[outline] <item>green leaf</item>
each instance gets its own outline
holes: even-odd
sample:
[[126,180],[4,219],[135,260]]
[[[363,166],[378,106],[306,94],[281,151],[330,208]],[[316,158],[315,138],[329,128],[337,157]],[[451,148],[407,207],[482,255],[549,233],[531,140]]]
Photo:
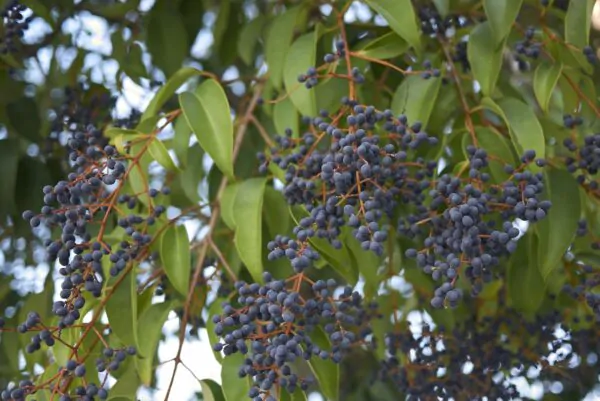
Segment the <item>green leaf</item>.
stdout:
[[241,259],[256,282],[262,282],[262,274],[263,270],[262,259],[262,215],[264,194],[266,182],[266,178],[252,178],[240,183],[235,200],[233,211],[233,220],[236,222],[244,222],[236,226],[236,229],[234,241]]
[[203,401],[225,401],[225,398],[221,386],[214,381],[209,379],[199,381],[202,389]]
[[[183,170],[187,166],[188,160],[188,156],[190,148],[190,137],[192,132],[187,123],[185,116],[179,116],[174,123],[174,136],[172,146],[181,167]],[[195,159],[194,162],[198,162]]]
[[354,236],[349,233],[346,233],[345,238],[345,244],[354,260],[355,263],[358,270],[364,279],[365,283],[365,297],[369,298],[376,295],[378,287],[380,283],[380,279],[378,274],[378,270],[381,265],[381,258],[371,251],[362,249],[360,243]]
[[421,46],[420,39],[421,34],[417,23],[417,19],[411,0],[366,0],[366,3],[383,17],[388,23],[391,29],[408,42],[413,47],[418,50]]
[[189,238],[185,226],[181,225],[177,226],[171,225],[164,232],[161,238],[161,250],[160,255],[164,269],[169,281],[178,292],[184,296],[188,294],[191,268],[191,260]]
[[173,74],[160,88],[152,99],[141,117],[140,121],[143,121],[158,114],[162,107],[169,99],[187,80],[196,75],[202,75],[201,71],[191,67],[184,67]]
[[489,98],[482,99],[482,105],[502,117],[509,129],[513,145],[519,157],[527,150],[535,150],[537,159],[545,157],[545,141],[541,125],[532,109],[525,103],[519,100],[512,98],[503,98],[497,104]]
[[263,211],[263,218],[268,228],[268,231],[273,238],[276,235],[283,235],[287,234],[290,228],[290,224],[291,220],[289,214],[289,207],[282,193],[276,190],[272,186],[267,186],[265,189]]
[[508,174],[504,170],[504,166],[508,164],[514,166],[518,165],[511,147],[510,140],[492,128],[478,126],[475,129],[479,146],[487,151],[489,155],[493,156],[489,161],[489,167],[491,174],[497,182],[503,182],[508,178]]
[[163,326],[168,317],[169,313],[174,307],[173,302],[164,302],[149,306],[141,315],[138,322],[139,331],[144,334],[139,336],[138,349],[138,353],[136,360],[138,374],[143,384],[150,387],[154,372],[154,357],[161,338]]
[[[105,308],[108,319],[112,331],[125,346],[137,346],[137,303],[138,299],[136,289],[136,276],[134,271],[125,271],[118,276],[109,279],[107,287],[105,287],[105,296],[110,297]],[[127,274],[116,287],[113,286],[122,278],[121,274]],[[109,293],[109,289],[112,289],[112,293]]]
[[240,187],[240,183],[232,183],[227,186],[224,191],[222,195],[220,204],[221,208],[221,217],[225,223],[230,229],[235,230],[236,226],[234,216],[234,208],[237,194]]
[[27,97],[22,97],[19,99],[6,105],[6,111],[10,124],[17,132],[21,136],[32,141],[38,141],[40,138],[41,123],[38,108],[38,104],[34,99]]
[[271,25],[268,30],[265,42],[265,57],[268,67],[269,79],[276,88],[280,88],[283,80],[284,66],[286,60],[287,54],[293,39],[294,30],[304,14],[304,7],[300,6],[296,6],[288,10],[284,13],[275,17]]
[[433,0],[433,2],[437,9],[440,15],[440,16],[445,17],[449,14],[450,10],[450,0]]
[[250,380],[248,377],[244,378],[240,378],[238,374],[240,366],[242,366],[246,357],[240,353],[235,353],[228,356],[223,359],[221,373],[221,382],[227,384],[222,389],[226,401],[238,401],[248,399],[248,392],[251,386]]
[[48,166],[39,160],[28,156],[24,156],[19,160],[17,180],[18,184],[15,187],[15,195],[14,200],[17,207],[17,212],[21,213],[25,210],[31,210],[35,211],[40,210],[43,206],[43,198],[40,196],[32,196],[32,194],[37,194],[43,186],[52,182],[51,176],[48,170]]
[[162,166],[168,171],[181,171],[175,164],[173,160],[169,154],[167,149],[160,139],[156,138],[153,138],[150,143],[148,149],[151,156]]
[[183,192],[191,202],[196,203],[200,202],[200,197],[198,191],[199,183],[203,180],[204,176],[203,158],[204,152],[198,143],[193,145],[194,146],[188,148],[186,158],[190,161],[187,167],[178,177]]
[[231,2],[232,1],[228,0],[221,1],[217,10],[217,18],[214,24],[213,29],[213,38],[214,42],[213,45],[216,50],[221,46],[225,34],[228,28],[231,12]]
[[[329,360],[323,360],[320,358],[311,358],[308,363],[316,378],[319,383],[323,395],[330,401],[337,401],[339,398],[339,392],[340,370],[339,365]],[[328,350],[332,348],[327,335],[320,326],[317,326],[311,334],[311,338],[315,344],[323,350]]]
[[426,80],[416,75],[412,75],[405,78],[397,89],[392,100],[391,109],[397,114],[405,114],[410,124],[419,121],[426,127],[432,112],[441,84],[441,79],[437,78],[431,78]]
[[180,94],[179,99],[182,110],[189,125],[202,147],[209,155],[222,172],[232,178],[234,174],[233,165],[233,124],[231,119],[230,108],[225,93],[220,85],[215,81],[211,79],[199,86],[195,93],[187,92]]
[[133,43],[130,47],[128,53],[123,61],[120,65],[121,69],[131,78],[137,83],[140,84],[140,78],[144,78],[148,76],[146,67],[143,62],[143,54],[141,46],[137,43]]
[[183,24],[190,42],[194,42],[203,23],[203,17],[206,11],[205,8],[206,2],[195,0],[178,0],[179,5],[178,9],[183,21]]
[[307,401],[307,396],[305,392],[298,388],[291,394],[286,390],[282,389],[281,392],[280,401]]
[[495,41],[495,45],[499,45],[507,36],[510,32],[512,25],[520,11],[523,0],[506,0],[502,1],[492,0],[484,0],[483,4]]
[[148,179],[147,172],[143,170],[139,164],[132,167],[129,173],[128,177],[127,182],[131,187],[133,193],[137,195],[140,202],[146,206],[149,206],[152,202],[152,201],[148,194],[148,186],[147,188]]
[[238,53],[241,59],[248,65],[253,65],[255,60],[255,51],[259,37],[260,38],[266,22],[266,16],[260,15],[242,27],[237,45]]
[[146,43],[149,51],[151,54],[153,63],[163,70],[166,76],[170,76],[179,70],[182,66],[184,60],[189,52],[189,40],[181,15],[177,9],[175,3],[171,0],[159,0],[151,10],[148,17],[148,30]]
[[[216,298],[210,305],[208,309],[208,319],[206,323],[206,328],[209,341],[212,351],[212,346],[219,342],[219,337],[215,333],[215,328],[216,324],[212,322],[212,317],[216,315],[221,315],[223,310],[222,303],[226,300],[222,298]],[[213,349],[213,354],[217,360],[217,361],[221,362],[223,359],[221,352],[215,352]]]
[[127,365],[125,373],[123,372],[115,384],[110,390],[110,396],[107,401],[119,401],[126,400],[131,401],[137,399],[136,394],[140,385],[140,381],[135,368],[135,364],[131,363]]
[[578,1],[570,1],[565,19],[565,39],[567,43],[570,43],[580,48],[585,47],[589,42],[589,35],[591,23],[592,10],[596,0],[580,0]]
[[531,314],[535,313],[540,306],[544,298],[545,290],[545,284],[538,267],[537,252],[537,238],[533,232],[530,232],[523,237],[519,239],[517,249],[510,259],[507,272],[507,280],[508,294],[512,303],[513,307],[526,313]]
[[309,68],[315,66],[316,58],[316,49],[318,34],[316,30],[300,37],[293,43],[287,54],[285,63],[284,76],[285,87],[291,101],[302,115],[309,116],[315,116],[317,112],[316,96],[314,90],[308,89],[302,84],[298,83],[298,76],[306,73]]
[[20,3],[25,5],[33,11],[33,14],[42,18],[47,22],[51,24],[53,23],[52,15],[48,9],[45,1],[41,0],[21,0]]
[[0,198],[0,218],[4,218],[7,214],[12,213],[15,207],[14,198],[17,181],[19,154],[19,139],[9,138],[10,139],[0,140],[0,171],[3,171],[0,175],[0,188],[2,188],[3,194]]
[[490,23],[486,22],[477,25],[470,34],[467,49],[467,55],[474,77],[480,85],[482,93],[487,96],[492,96],[502,65],[502,61],[504,42],[497,44],[494,41],[494,37]]
[[300,133],[298,112],[289,98],[285,98],[274,105],[273,112],[273,122],[279,135],[284,135],[286,129],[292,129],[293,137],[298,138]]
[[535,70],[533,85],[536,98],[542,109],[546,112],[548,112],[549,102],[556,86],[562,70],[562,63],[555,63],[541,62]]
[[390,32],[373,40],[368,43],[360,50],[355,53],[368,57],[378,59],[387,59],[396,57],[402,55],[408,50],[409,44],[401,37],[394,32]]
[[545,280],[562,259],[573,240],[581,214],[581,206],[579,186],[573,176],[565,170],[551,168],[547,170],[546,198],[553,202],[547,217],[536,225],[540,239],[539,246],[539,269]]

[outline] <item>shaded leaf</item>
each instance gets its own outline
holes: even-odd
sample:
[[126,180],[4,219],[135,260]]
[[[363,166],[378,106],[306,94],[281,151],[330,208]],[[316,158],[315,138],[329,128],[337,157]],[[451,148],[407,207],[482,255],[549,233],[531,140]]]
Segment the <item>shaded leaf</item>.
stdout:
[[22,97],[19,99],[6,105],[6,112],[11,126],[16,130],[19,135],[32,141],[38,141],[40,138],[41,123],[37,103],[34,99],[27,97]]
[[578,1],[571,1],[570,0],[565,19],[565,39],[567,43],[570,43],[580,48],[582,48],[588,44],[589,38],[592,10],[594,6],[595,0],[580,0]]
[[[109,279],[107,287],[105,287],[105,292],[110,298],[105,307],[105,309],[112,331],[120,340],[125,346],[137,346],[137,303],[138,299],[136,291],[136,274],[132,271],[125,271],[120,274],[126,274],[126,277],[119,276]],[[120,283],[116,287],[115,283]],[[108,292],[110,288],[113,292]]]
[[504,170],[504,166],[508,164],[514,166],[518,165],[511,147],[510,140],[502,135],[494,129],[487,127],[476,127],[476,136],[480,147],[486,150],[491,157],[489,159],[489,168],[492,175],[497,182],[503,182],[508,178],[508,174]]
[[198,87],[195,94],[190,92],[184,92],[179,97],[181,107],[189,126],[195,134],[201,146],[209,155],[222,172],[230,177],[233,177],[233,124],[231,118],[229,105],[225,93],[220,85],[212,79],[206,81]]
[[362,249],[360,244],[354,236],[347,232],[345,236],[345,243],[350,253],[354,260],[357,269],[364,279],[365,283],[365,297],[369,298],[376,295],[380,282],[378,272],[381,262],[381,258],[371,251]]
[[233,220],[236,222],[244,222],[236,226],[235,239],[234,237],[235,244],[241,259],[256,282],[262,282],[262,274],[263,270],[262,261],[262,216],[264,193],[266,182],[266,178],[252,178],[240,183],[234,203],[233,214]]
[[302,19],[305,9],[301,6],[296,6],[288,10],[284,13],[275,17],[270,27],[269,27],[265,41],[265,58],[268,65],[269,79],[276,88],[280,88],[283,80],[284,66],[289,48],[292,42],[294,30],[298,23]]
[[534,75],[533,87],[536,98],[542,109],[547,113],[550,100],[556,86],[562,70],[562,63],[540,63],[536,69]]
[[146,42],[148,49],[152,56],[153,63],[159,67],[164,71],[166,76],[170,76],[177,72],[182,66],[184,60],[188,54],[189,50],[189,39],[186,32],[181,15],[175,6],[177,5],[170,0],[159,0],[149,13],[147,38]]
[[417,19],[411,0],[366,0],[367,4],[376,11],[383,16],[390,26],[390,28],[409,43],[414,48],[419,49],[421,45],[420,40],[420,31],[417,23]]
[[164,302],[149,306],[141,315],[138,322],[139,331],[144,334],[139,336],[138,349],[138,353],[136,360],[138,374],[143,384],[150,387],[154,371],[154,358],[156,350],[160,341],[164,324],[168,317],[169,313],[173,308],[173,302]]
[[492,0],[484,0],[483,3],[486,14],[492,30],[495,41],[495,45],[499,45],[504,40],[511,30],[512,25],[520,11],[523,0],[506,0],[502,1]]
[[185,226],[181,225],[170,225],[164,232],[161,238],[161,250],[160,255],[164,270],[170,282],[177,291],[184,296],[188,294],[189,288],[191,265],[189,242],[189,238]]
[[573,240],[581,214],[580,192],[578,184],[572,175],[565,170],[551,168],[547,170],[546,193],[546,199],[550,200],[552,204],[547,217],[536,225],[539,237],[539,267],[542,276],[545,280],[562,259]]
[[276,235],[282,235],[287,234],[290,227],[291,219],[289,215],[289,207],[282,193],[276,190],[272,186],[267,186],[265,189],[263,211],[263,218],[267,226],[272,238]]
[[0,199],[0,218],[2,218],[8,214],[13,212],[15,207],[14,198],[17,181],[19,154],[19,139],[8,138],[10,139],[0,140],[0,171],[3,171],[0,175],[0,189],[2,187],[3,195]]
[[285,98],[274,105],[273,112],[273,122],[279,135],[284,135],[286,129],[292,129],[293,137],[298,138],[300,133],[299,130],[299,117],[298,112],[289,98]]
[[115,384],[110,390],[108,401],[119,401],[126,400],[131,401],[137,399],[136,394],[140,385],[140,381],[135,368],[135,364],[129,363],[125,368],[126,369],[121,375]]
[[302,84],[298,82],[298,76],[306,73],[310,67],[315,67],[316,55],[316,48],[318,35],[316,30],[299,37],[292,45],[287,54],[284,71],[284,79],[286,90],[291,101],[302,115],[309,116],[315,116],[317,112],[316,96],[314,90],[308,89]]
[[260,15],[242,27],[237,45],[238,54],[242,60],[248,65],[253,65],[256,47],[265,25],[266,21],[266,17]]
[[504,42],[496,45],[490,23],[484,22],[476,26],[472,31],[469,36],[467,51],[468,58],[474,77],[480,85],[482,93],[487,96],[492,96],[502,65],[502,58]]
[[[309,360],[308,363],[316,378],[319,383],[323,395],[330,401],[337,401],[339,398],[339,391],[340,369],[339,365],[329,360],[324,360],[314,357]],[[317,326],[311,334],[311,338],[315,344],[324,350],[332,349],[327,335],[320,326]]]
[[[188,161],[188,156],[190,148],[190,137],[192,132],[184,116],[179,116],[174,123],[174,136],[172,144],[173,149],[176,155],[180,165],[182,169],[185,169]],[[194,159],[193,163],[197,162]]]
[[238,373],[240,368],[244,362],[245,356],[238,352],[224,358],[222,363],[221,378],[222,383],[229,384],[222,388],[224,397],[226,401],[238,401],[248,399],[248,392],[251,386],[250,380],[248,377],[244,378],[240,378]]
[[534,112],[528,105],[521,101],[513,98],[503,98],[497,104],[489,98],[482,99],[482,105],[502,117],[509,129],[513,145],[519,157],[527,150],[535,150],[537,158],[542,158],[545,156],[545,141],[541,125]]
[[236,226],[234,216],[234,209],[236,198],[240,184],[241,183],[232,183],[227,186],[224,191],[221,197],[220,205],[221,213],[221,217],[225,223],[230,229],[235,230]]
[[544,298],[545,290],[545,284],[538,266],[537,253],[537,239],[534,233],[531,232],[519,239],[517,249],[511,257],[508,265],[507,278],[508,294],[514,308],[532,315],[540,306]]
[[431,78],[426,80],[416,75],[412,75],[405,78],[397,89],[392,100],[391,109],[397,114],[405,114],[410,124],[419,121],[426,127],[433,109],[441,84],[441,79],[437,78]]
[[390,32],[373,40],[368,43],[360,50],[355,53],[357,53],[371,58],[382,59],[394,58],[403,54],[408,50],[409,44],[401,37],[394,32]]
[[440,15],[440,16],[444,17],[447,16],[450,10],[450,0],[433,0],[433,2]]

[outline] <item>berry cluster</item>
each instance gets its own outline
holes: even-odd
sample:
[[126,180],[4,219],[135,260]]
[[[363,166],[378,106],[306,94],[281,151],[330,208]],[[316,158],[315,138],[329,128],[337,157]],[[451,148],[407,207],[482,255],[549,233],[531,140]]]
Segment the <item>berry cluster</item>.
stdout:
[[[238,294],[237,307],[227,303],[223,304],[223,314],[212,317],[216,333],[223,341],[214,345],[214,350],[229,355],[238,352],[247,356],[239,372],[240,377],[252,377],[254,385],[247,395],[254,400],[276,400],[273,396],[275,386],[294,392],[297,387],[305,391],[313,380],[309,377],[299,377],[292,367],[297,359],[321,358],[339,363],[351,347],[365,343],[365,339],[371,332],[368,325],[374,305],[368,310],[362,309],[363,298],[349,286],[339,290],[341,295],[335,295],[339,286],[334,280],[312,282],[301,273],[285,281],[273,279],[269,273],[264,273],[265,284],[239,282],[235,284]],[[329,337],[332,346],[327,349],[318,346],[311,336],[320,327]],[[310,289],[303,290],[303,284],[310,284]]]
[[[77,86],[64,88],[64,98],[61,104],[55,108],[56,117],[53,120],[50,129],[50,133],[46,140],[45,148],[48,153],[52,152],[55,146],[61,147],[60,138],[66,134],[74,136],[88,131],[94,127],[101,126],[109,122],[111,118],[111,111],[116,102],[116,98],[111,97],[108,91],[99,95],[95,94],[90,96],[86,93],[90,89],[90,85],[80,82]],[[96,140],[104,142],[100,145],[105,146],[108,144],[108,139],[98,134]],[[132,127],[123,121],[118,121],[120,127],[128,128]]]
[[[489,174],[482,171],[489,165],[486,151],[470,146],[466,149],[470,158],[469,178],[473,181],[465,185],[459,178],[448,174],[441,175],[428,194],[431,200],[428,207],[420,206],[419,212],[399,219],[398,232],[412,239],[421,239],[423,247],[419,250],[412,248],[406,250],[407,257],[416,259],[418,265],[436,281],[443,280],[443,284],[437,289],[431,303],[433,307],[455,306],[462,292],[453,288],[461,271],[472,283],[472,295],[476,296],[481,291],[483,282],[488,282],[493,278],[492,269],[499,264],[499,258],[508,255],[516,250],[516,239],[521,233],[512,223],[516,218],[531,222],[539,221],[545,217],[551,205],[549,201],[537,199],[544,189],[541,173],[534,174],[528,171],[517,172],[511,165],[504,168],[512,178],[500,185],[484,185],[490,178]],[[522,159],[521,171],[535,159],[535,152],[527,151]],[[537,165],[543,165],[543,161],[538,160]]]
[[[500,293],[500,303],[506,310],[493,316],[487,316],[478,321],[466,321],[450,331],[441,326],[433,329],[427,324],[409,329],[390,333],[385,337],[386,357],[379,374],[380,379],[391,382],[404,394],[420,399],[428,399],[432,396],[442,399],[480,399],[484,397],[503,400],[516,399],[521,396],[513,382],[517,378],[526,377],[541,380],[555,380],[566,374],[579,374],[598,362],[588,359],[587,363],[573,363],[585,359],[592,353],[598,353],[597,335],[592,334],[593,330],[573,331],[561,337],[556,328],[564,321],[562,315],[556,311],[540,315],[531,320],[522,316],[514,310],[504,305],[504,294]],[[575,382],[568,382],[565,387],[576,386]]]
[[428,79],[432,77],[437,78],[441,76],[441,72],[438,68],[434,68],[432,67],[432,63],[428,60],[426,60],[423,64],[423,68],[426,69],[422,72],[421,73],[421,77],[424,79]]
[[2,40],[2,46],[0,49],[1,54],[13,53],[17,52],[17,41],[24,36],[24,32],[28,29],[29,25],[33,18],[32,16],[24,17],[23,13],[28,9],[24,4],[19,4],[19,0],[10,0],[1,13],[2,18],[4,25],[4,36]]
[[587,60],[591,65],[596,65],[598,61],[598,58],[596,53],[594,49],[590,46],[585,46],[583,49],[583,53]]
[[516,54],[524,56],[533,59],[537,59],[541,53],[542,44],[534,40],[535,32],[535,28],[531,27],[527,27],[525,34],[525,39],[516,43],[515,48]]
[[426,7],[428,6],[418,8],[417,13],[420,20],[422,30],[424,34],[433,36],[438,35],[444,36],[449,29],[464,27],[468,22],[468,20],[458,15],[447,15],[446,17],[442,18],[438,11],[435,7]]
[[344,41],[339,40],[335,42],[335,47],[336,51],[335,54],[331,53],[327,53],[324,57],[324,62],[329,64],[334,62],[340,58],[344,58],[346,54]]
[[[321,116],[308,121],[313,129],[298,140],[291,140],[291,131],[277,140],[278,147],[271,149],[271,161],[285,171],[286,184],[283,191],[288,203],[304,205],[310,216],[301,219],[294,232],[297,238],[278,237],[269,244],[269,259],[288,257],[296,271],[301,273],[318,255],[310,248],[309,241],[313,237],[327,239],[335,249],[342,245],[339,239],[343,226],[349,226],[363,248],[382,256],[396,206],[402,205],[412,211],[399,219],[396,224],[397,233],[422,245],[405,251],[407,257],[416,258],[418,266],[436,281],[443,280],[430,303],[435,307],[456,306],[463,293],[455,287],[458,276],[463,273],[472,283],[472,295],[478,295],[484,283],[492,279],[492,267],[498,265],[499,259],[514,252],[520,231],[511,223],[516,218],[534,223],[545,217],[551,205],[549,201],[537,199],[544,189],[542,174],[529,172],[526,167],[533,162],[541,168],[546,162],[535,159],[535,151],[526,151],[518,168],[506,165],[505,170],[510,179],[500,185],[491,185],[486,150],[467,147],[470,168],[466,180],[446,173],[433,180],[438,163],[418,156],[419,149],[438,145],[438,139],[423,132],[420,122],[409,124],[405,116],[394,117],[391,111],[378,111],[372,106],[365,106],[346,101],[346,128],[340,124],[341,118]],[[313,145],[327,137],[332,138],[329,147]],[[386,134],[376,134],[376,127],[380,127]],[[268,163],[266,155],[259,155],[264,163]]]
[[566,138],[563,142],[564,146],[571,152],[574,153],[574,157],[566,157],[565,162],[568,172],[577,173],[576,180],[582,185],[598,196],[599,182],[595,177],[599,171],[600,165],[600,134],[594,134],[584,138],[583,144],[580,146],[570,138]]
[[118,370],[121,364],[126,360],[127,356],[135,356],[137,352],[136,347],[130,346],[124,349],[120,349],[116,350],[112,348],[105,348],[102,353],[102,357],[96,359],[96,368],[99,373],[107,371],[114,371]]
[[468,43],[467,41],[460,41],[454,46],[454,50],[452,55],[452,59],[454,63],[458,63],[462,66],[462,71],[465,73],[469,72],[471,68],[470,63],[468,59],[467,49]]

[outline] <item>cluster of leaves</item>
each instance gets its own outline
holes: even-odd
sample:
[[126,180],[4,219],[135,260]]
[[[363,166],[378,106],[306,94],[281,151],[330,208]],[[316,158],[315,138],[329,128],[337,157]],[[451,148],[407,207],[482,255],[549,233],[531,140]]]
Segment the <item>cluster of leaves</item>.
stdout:
[[[187,364],[182,344],[204,327],[221,368],[222,386],[210,380],[200,380],[204,400],[305,400],[313,390],[329,400],[466,399],[516,399],[522,395],[514,380],[544,384],[544,395],[579,400],[597,384],[600,307],[600,221],[599,217],[600,115],[595,82],[600,82],[590,24],[593,1],[486,0],[444,1],[379,0],[319,2],[158,1],[147,11],[138,2],[38,2],[8,3],[4,26],[13,33],[40,18],[50,26],[49,34],[34,44],[11,32],[10,54],[1,55],[0,95],[6,137],[0,141],[0,214],[5,256],[15,263],[34,265],[41,250],[50,266],[41,292],[19,288],[18,268],[0,267],[0,398],[8,400],[133,400],[141,386],[156,390],[157,351],[168,316],[179,318],[179,345],[166,398],[172,397],[175,374]],[[95,82],[84,61],[94,53],[61,32],[66,20],[89,13],[104,19],[111,28],[112,58],[120,65],[115,79]],[[32,97],[31,61],[66,45],[77,53],[68,69],[53,61]],[[116,115],[119,96],[130,80],[155,92],[148,105],[124,118]],[[199,34],[212,34],[211,50],[198,57],[192,46]]]

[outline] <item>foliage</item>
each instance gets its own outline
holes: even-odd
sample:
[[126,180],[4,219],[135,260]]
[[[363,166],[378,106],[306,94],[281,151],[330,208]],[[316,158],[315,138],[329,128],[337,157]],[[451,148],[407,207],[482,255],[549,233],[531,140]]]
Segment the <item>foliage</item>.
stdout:
[[[187,367],[182,345],[206,328],[215,357],[222,363],[222,382],[197,380],[203,400],[306,400],[313,391],[328,400],[511,399],[528,396],[515,382],[543,385],[542,399],[582,399],[598,385],[600,298],[600,179],[600,109],[598,101],[597,34],[591,30],[593,0],[366,0],[362,1],[114,0],[9,0],[4,7],[0,64],[0,222],[3,262],[0,268],[0,395],[1,400],[136,400],[141,388],[156,392],[159,349],[166,320],[178,318],[178,345],[165,398],[173,397],[175,372]],[[93,48],[96,25],[105,25],[110,50]],[[152,94],[150,99],[127,105],[131,87]],[[42,279],[32,283],[25,271],[33,272]]]

